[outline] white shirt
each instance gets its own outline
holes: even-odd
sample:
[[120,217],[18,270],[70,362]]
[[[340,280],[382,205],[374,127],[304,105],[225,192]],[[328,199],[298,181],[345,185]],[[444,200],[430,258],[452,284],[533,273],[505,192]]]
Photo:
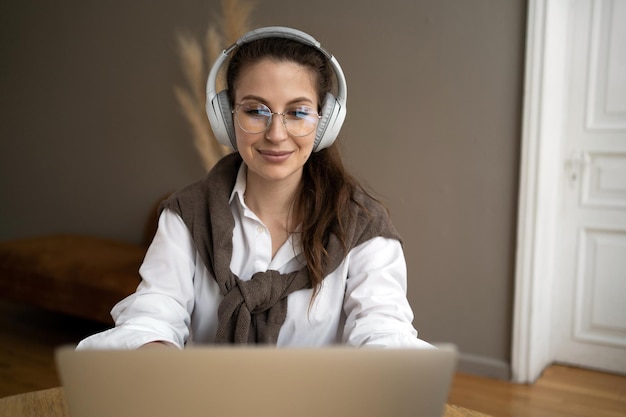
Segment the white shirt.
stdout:
[[[385,347],[432,347],[427,343],[417,338],[417,332],[412,325],[413,314],[406,296],[406,265],[401,245],[398,240],[376,237],[351,250],[337,269],[325,278],[312,306],[310,306],[312,289],[297,291],[289,295],[287,315],[278,337],[277,347],[317,347],[336,344]],[[121,301],[110,311],[117,326],[89,337],[79,343],[77,349],[135,349],[148,342],[163,341],[182,348],[193,343],[213,343],[217,329],[217,310],[222,297],[215,279],[208,271],[196,250],[189,232],[182,219],[172,211],[164,210],[160,217],[157,231],[139,271],[142,279],[135,293]],[[230,199],[230,207],[235,220],[233,236],[233,254],[229,268],[242,280],[250,279],[253,273],[270,269],[288,273],[304,267],[299,246],[290,236],[272,259],[271,237],[267,228],[246,205],[243,198],[246,182],[246,169],[243,163]]]

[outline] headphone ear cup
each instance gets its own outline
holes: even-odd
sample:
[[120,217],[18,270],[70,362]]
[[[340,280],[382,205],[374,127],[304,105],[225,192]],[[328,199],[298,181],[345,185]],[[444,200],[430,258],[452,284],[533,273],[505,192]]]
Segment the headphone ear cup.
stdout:
[[231,147],[235,150],[237,149],[236,144],[235,129],[234,125],[233,114],[228,95],[226,90],[224,90],[218,94],[218,97],[223,120],[224,127],[228,138],[228,143],[225,145]]
[[217,141],[221,144],[236,150],[236,141],[235,137],[232,110],[229,101],[228,95],[226,89],[214,96],[210,103],[207,103],[207,113],[212,130]]
[[332,145],[336,139],[338,135],[346,115],[345,109],[338,101],[333,94],[327,92],[321,112],[322,116],[318,123],[317,131],[313,151],[316,152]]

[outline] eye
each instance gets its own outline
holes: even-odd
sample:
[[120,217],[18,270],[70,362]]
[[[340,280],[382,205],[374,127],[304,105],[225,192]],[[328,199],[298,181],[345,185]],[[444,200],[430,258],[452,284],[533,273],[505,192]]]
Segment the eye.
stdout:
[[299,119],[309,119],[315,117],[317,117],[317,113],[311,108],[306,106],[300,106],[288,110],[284,113],[290,118]]
[[271,117],[271,111],[265,106],[261,104],[242,104],[241,109],[245,115],[251,118],[255,118],[264,119]]

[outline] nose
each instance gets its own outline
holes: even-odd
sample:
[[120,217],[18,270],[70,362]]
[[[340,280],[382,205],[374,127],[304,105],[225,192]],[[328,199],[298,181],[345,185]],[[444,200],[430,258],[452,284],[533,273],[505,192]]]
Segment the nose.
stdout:
[[272,113],[272,118],[269,125],[266,130],[265,135],[266,139],[273,141],[281,141],[287,139],[288,135],[284,121],[284,116],[280,113]]

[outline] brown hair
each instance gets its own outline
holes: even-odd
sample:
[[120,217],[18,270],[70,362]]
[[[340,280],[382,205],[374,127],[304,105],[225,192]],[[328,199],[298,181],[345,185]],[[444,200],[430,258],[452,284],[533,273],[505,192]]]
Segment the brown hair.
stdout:
[[243,68],[267,58],[279,61],[288,61],[297,63],[311,69],[316,76],[318,99],[318,105],[321,106],[327,92],[331,91],[333,79],[330,64],[324,55],[315,48],[296,41],[282,38],[264,38],[244,44],[234,53],[228,65],[226,79],[228,95],[231,106],[234,106],[236,83]]
[[[340,214],[348,212],[352,204],[362,205],[354,199],[355,191],[363,188],[345,169],[340,153],[335,144],[329,147],[312,153],[305,164],[299,191],[296,196],[291,219],[289,224],[299,226],[302,248],[308,270],[314,298],[319,291],[321,283],[324,278],[324,269],[327,253],[325,247],[332,233],[344,244],[344,257],[347,252],[344,227]],[[311,69],[316,76],[316,87],[320,109],[327,92],[331,91],[333,83],[332,70],[326,57],[317,49],[293,40],[278,38],[258,39],[241,46],[232,57],[227,70],[226,79],[230,102],[233,106],[237,80],[243,68],[264,59],[294,62]]]

